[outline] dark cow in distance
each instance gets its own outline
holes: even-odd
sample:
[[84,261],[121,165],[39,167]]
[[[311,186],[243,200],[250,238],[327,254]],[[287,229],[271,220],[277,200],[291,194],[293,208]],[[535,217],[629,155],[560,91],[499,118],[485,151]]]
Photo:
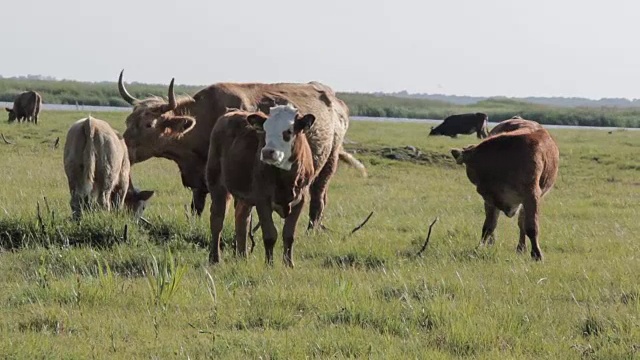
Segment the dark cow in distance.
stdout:
[[40,94],[34,91],[26,91],[16,96],[14,100],[13,108],[4,108],[8,113],[8,122],[19,121],[17,122],[28,121],[37,124],[42,102],[42,98]]
[[262,230],[267,264],[273,264],[273,250],[277,237],[277,232],[272,217],[273,210],[284,220],[283,235],[284,250],[283,259],[287,266],[293,267],[292,250],[297,222],[306,199],[309,186],[315,175],[312,150],[305,134],[316,120],[313,114],[301,115],[292,105],[279,105],[270,109],[268,116],[261,112],[253,113],[240,110],[235,110],[227,113],[218,119],[212,131],[206,171],[206,177],[212,198],[211,217],[212,240],[210,246],[210,263],[220,262],[220,238],[227,206],[232,195],[235,205],[236,253],[242,257],[246,256],[246,241],[250,223],[251,207],[256,206]]
[[169,87],[168,100],[156,97],[139,100],[129,94],[123,84],[121,71],[118,83],[120,94],[134,108],[126,120],[126,129],[123,135],[129,149],[129,155],[132,163],[142,162],[152,157],[161,157],[174,161],[179,167],[183,185],[193,190],[192,210],[197,214],[201,214],[208,191],[205,179],[205,172],[211,131],[218,118],[232,108],[250,111],[266,111],[274,105],[286,103],[296,107],[302,113],[315,115],[316,119],[313,126],[305,133],[313,153],[314,171],[314,180],[310,188],[309,228],[323,227],[321,221],[327,201],[327,192],[329,183],[337,168],[339,158],[364,172],[364,166],[343,148],[343,139],[349,125],[349,111],[345,103],[339,99],[331,88],[318,82],[303,83],[218,83],[202,89],[193,96],[176,97],[173,91],[173,79]]
[[505,132],[509,132],[521,129],[527,129],[532,132],[542,128],[542,126],[537,122],[530,120],[524,119],[519,116],[515,116],[510,119],[505,120],[499,123],[489,132],[489,136],[491,136]]
[[494,234],[500,211],[512,218],[520,210],[519,221],[520,236],[517,251],[522,253],[526,248],[525,237],[529,237],[532,246],[531,255],[535,260],[542,260],[542,253],[538,243],[540,203],[542,198],[553,186],[557,177],[559,162],[559,150],[554,140],[545,128],[535,130],[524,128],[514,131],[506,132],[489,137],[478,144],[469,146],[463,149],[452,149],[451,153],[458,164],[465,164],[468,179],[476,186],[476,190],[484,198],[485,218],[482,230],[481,245],[494,243]]
[[458,134],[471,134],[475,132],[478,138],[486,138],[488,135],[488,116],[483,113],[469,113],[465,114],[461,114],[448,116],[440,125],[431,128],[429,135],[438,135],[449,136],[453,138],[457,137]]

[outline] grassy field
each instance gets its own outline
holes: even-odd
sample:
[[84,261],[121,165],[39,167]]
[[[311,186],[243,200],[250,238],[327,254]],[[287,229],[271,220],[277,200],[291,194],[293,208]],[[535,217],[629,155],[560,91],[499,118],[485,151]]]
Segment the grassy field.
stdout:
[[[331,231],[306,234],[307,209],[301,219],[294,251],[296,269],[286,269],[280,259],[282,240],[276,244],[277,260],[273,268],[266,267],[260,235],[255,252],[245,261],[237,261],[227,250],[222,265],[207,265],[208,209],[201,220],[188,217],[185,212],[191,193],[181,186],[177,165],[157,158],[132,167],[137,187],[157,190],[146,215],[154,226],[142,228],[118,214],[97,214],[70,225],[69,196],[62,163],[63,140],[70,124],[86,113],[44,112],[39,126],[0,123],[0,131],[13,145],[0,143],[0,244],[0,352],[3,358],[124,358],[238,358],[287,359],[336,357],[445,359],[463,357],[486,359],[615,359],[640,357],[640,225],[638,207],[640,200],[640,133],[625,131],[552,130],[562,152],[559,180],[542,204],[541,245],[546,261],[536,264],[528,255],[516,255],[517,219],[500,218],[495,247],[476,249],[484,216],[481,198],[449,155],[449,149],[477,142],[471,135],[457,138],[427,137],[428,125],[352,122],[348,136],[371,176],[362,178],[357,171],[342,165],[331,184],[325,222]],[[419,160],[403,161],[387,159],[384,155],[409,144],[422,150]],[[109,122],[123,131],[123,113],[92,114]],[[439,217],[424,256],[414,256],[424,241],[430,222]],[[375,214],[359,232],[346,235],[373,210]],[[225,230],[226,241],[234,234],[229,217]],[[52,148],[57,136],[61,146]]]

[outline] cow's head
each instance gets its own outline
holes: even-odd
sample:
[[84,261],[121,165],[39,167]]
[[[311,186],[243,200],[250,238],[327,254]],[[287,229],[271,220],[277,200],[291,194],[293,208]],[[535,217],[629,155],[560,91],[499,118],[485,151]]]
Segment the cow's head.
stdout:
[[455,159],[457,164],[463,164],[467,161],[471,150],[475,149],[475,145],[470,145],[462,149],[456,149],[458,148],[451,149],[451,153],[454,158]]
[[118,89],[122,98],[134,107],[131,114],[126,118],[126,129],[123,136],[129,151],[129,157],[132,163],[145,161],[151,157],[161,155],[166,147],[186,133],[193,129],[195,122],[194,118],[179,111],[178,108],[184,108],[185,104],[194,102],[193,98],[187,97],[176,99],[174,91],[174,78],[170,82],[168,93],[168,101],[156,96],[141,100],[135,98],[128,93],[122,81],[123,71],[119,75]]
[[16,114],[14,110],[10,108],[6,107],[5,108],[5,109],[8,113],[8,122],[12,122],[16,120]]
[[429,135],[431,136],[434,135],[440,135],[440,133],[438,129],[433,126],[431,126]]
[[297,137],[312,126],[316,117],[312,114],[301,115],[296,108],[289,104],[287,105],[279,105],[271,108],[268,116],[261,112],[252,114],[247,117],[248,122],[258,131],[264,132],[265,136],[265,144],[260,153],[260,160],[265,163],[286,170],[290,170],[292,165],[292,159],[293,147]]
[[125,198],[125,207],[134,214],[135,219],[143,219],[142,216],[147,204],[148,200],[154,195],[154,191],[144,190],[137,190],[134,186],[130,185]]

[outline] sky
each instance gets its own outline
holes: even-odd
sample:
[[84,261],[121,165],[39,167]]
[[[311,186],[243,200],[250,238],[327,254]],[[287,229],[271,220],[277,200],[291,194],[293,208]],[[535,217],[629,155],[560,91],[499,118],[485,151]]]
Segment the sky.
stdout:
[[166,83],[174,76],[177,84],[206,85],[224,81],[243,82],[297,82],[320,81],[339,91],[432,93],[481,96],[557,96],[598,98],[609,97],[640,98],[640,0],[437,0],[328,0],[316,1],[294,0],[239,0],[227,1],[205,0],[108,0],[32,0],[4,2],[0,7],[3,13],[0,30],[4,36],[0,48],[0,75],[7,77],[34,74],[84,81],[116,81],[120,70],[125,68],[125,82]]

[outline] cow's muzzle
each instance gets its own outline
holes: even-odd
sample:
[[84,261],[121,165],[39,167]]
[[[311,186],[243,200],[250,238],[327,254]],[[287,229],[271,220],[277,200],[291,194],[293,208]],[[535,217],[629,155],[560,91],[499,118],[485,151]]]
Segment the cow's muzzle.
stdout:
[[261,155],[260,160],[268,164],[273,165],[281,163],[284,159],[284,153],[270,148],[263,148],[261,151]]

